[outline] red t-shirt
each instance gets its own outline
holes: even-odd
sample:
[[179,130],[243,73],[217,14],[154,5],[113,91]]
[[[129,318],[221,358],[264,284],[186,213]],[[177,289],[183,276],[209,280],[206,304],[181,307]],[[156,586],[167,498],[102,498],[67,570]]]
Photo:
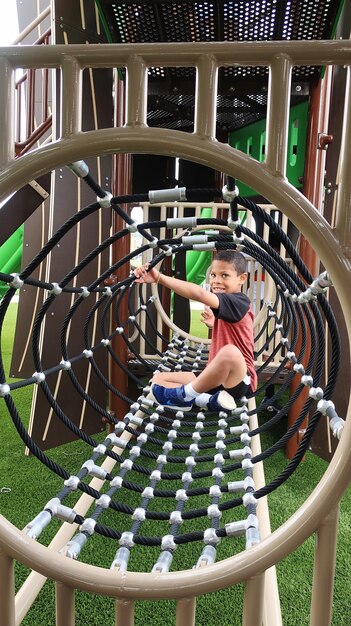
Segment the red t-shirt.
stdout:
[[246,362],[248,371],[251,378],[251,388],[254,392],[257,387],[257,376],[254,363],[254,347],[253,324],[254,316],[249,298],[244,294],[240,292],[238,293],[222,293],[216,294],[219,300],[219,309],[212,309],[215,319],[212,333],[212,337],[208,361],[210,362],[218,352],[224,345],[231,344],[235,345],[241,352]]

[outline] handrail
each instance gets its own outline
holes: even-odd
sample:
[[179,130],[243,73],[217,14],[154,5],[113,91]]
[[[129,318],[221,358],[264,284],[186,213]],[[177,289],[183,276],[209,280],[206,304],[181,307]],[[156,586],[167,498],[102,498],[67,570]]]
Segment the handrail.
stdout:
[[51,7],[49,6],[41,12],[18,36],[12,43],[12,45],[16,45],[22,42],[26,37],[29,34],[42,22],[43,22],[45,18],[51,14]]
[[25,141],[21,142],[16,142],[16,157],[21,156],[35,144],[45,133],[52,125],[52,115],[48,115],[46,119],[42,122],[38,126]]
[[[16,135],[15,150],[16,156],[24,154],[28,150],[42,137],[52,124],[52,117],[49,113],[48,101],[49,89],[49,78],[48,69],[41,70],[29,69],[16,81],[16,92],[17,96],[16,103],[17,110],[16,115]],[[42,121],[36,125],[35,120],[35,106],[36,76],[38,71],[40,72],[42,109]],[[21,140],[23,99],[22,98],[22,90],[27,86],[25,106],[26,104],[26,138]],[[51,29],[47,29],[36,41],[33,45],[48,45],[51,33]]]

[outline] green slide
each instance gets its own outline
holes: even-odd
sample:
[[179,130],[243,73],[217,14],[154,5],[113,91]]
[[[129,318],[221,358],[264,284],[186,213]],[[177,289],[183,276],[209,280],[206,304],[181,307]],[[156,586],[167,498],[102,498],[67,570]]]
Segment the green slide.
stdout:
[[[4,244],[0,246],[0,272],[8,274],[15,273],[19,273],[21,269],[23,239],[23,226],[20,226]],[[6,284],[0,282],[0,299],[3,297],[8,288]]]

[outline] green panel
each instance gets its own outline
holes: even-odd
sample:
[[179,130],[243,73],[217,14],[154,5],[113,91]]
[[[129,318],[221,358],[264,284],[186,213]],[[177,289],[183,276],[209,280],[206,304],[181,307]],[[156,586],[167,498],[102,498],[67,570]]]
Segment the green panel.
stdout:
[[[23,225],[18,228],[4,244],[0,246],[0,272],[7,274],[18,273],[21,271],[23,236]],[[8,286],[0,281],[0,300],[6,292],[8,288]]]
[[[308,116],[308,100],[292,107],[290,111],[288,141],[287,164],[287,177],[290,183],[299,189],[302,185],[302,179],[304,171],[304,165],[306,146],[306,140]],[[266,120],[264,119],[232,132],[229,136],[229,144],[234,147],[251,156],[260,162],[264,162],[265,152],[265,138]],[[238,180],[237,183],[241,196],[246,197],[257,195],[257,191],[254,190]]]

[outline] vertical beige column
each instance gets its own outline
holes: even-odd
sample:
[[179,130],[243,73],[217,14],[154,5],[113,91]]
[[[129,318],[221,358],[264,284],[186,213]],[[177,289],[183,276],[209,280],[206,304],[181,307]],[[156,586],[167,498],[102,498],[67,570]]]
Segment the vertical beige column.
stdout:
[[135,601],[121,598],[116,601],[116,615],[115,626],[134,626],[134,613]]
[[265,581],[265,575],[262,573],[246,581],[245,588],[243,614],[242,626],[261,626],[263,622],[263,605]]
[[[273,566],[264,573],[263,616],[263,621],[264,626],[282,626],[282,619],[279,592],[276,573],[276,567]],[[259,530],[261,540],[267,537],[271,534],[271,528],[267,496],[259,499],[257,509],[257,515],[259,522]],[[259,462],[254,464],[253,475],[256,490],[265,486],[265,478],[263,462]],[[251,445],[252,455],[257,456],[262,452],[259,434],[252,438]],[[256,412],[250,416],[250,430],[255,430],[259,426]],[[250,589],[255,593],[254,586],[254,581],[252,581],[250,586],[245,588],[245,603],[249,604],[249,597],[246,601],[246,596]],[[250,398],[248,407],[250,411],[256,408],[254,399]],[[255,584],[260,586],[261,582],[259,579]],[[250,622],[247,622],[247,626],[250,626]],[[261,622],[256,623],[261,625]]]
[[11,66],[5,57],[0,57],[0,121],[1,134],[0,151],[0,170],[6,167],[10,160],[14,159],[15,155],[14,111],[14,97],[15,93],[14,72]]
[[288,129],[290,106],[291,75],[292,71],[291,61],[287,55],[283,54],[278,54],[272,61],[269,74],[266,135],[265,162],[275,175],[285,177],[287,157]]
[[183,598],[178,600],[176,604],[176,626],[195,626],[196,600],[195,596],[190,598]]
[[339,158],[339,176],[336,207],[336,230],[342,246],[350,250],[351,244],[351,178],[350,174],[351,170],[351,82],[350,75],[351,69],[349,65],[347,68],[347,77],[345,91],[345,98],[342,139],[342,143]]
[[336,555],[337,539],[339,515],[339,503],[330,513],[322,523],[317,532],[316,540],[311,608],[310,626],[330,626],[332,622],[332,613],[334,582]]
[[75,614],[74,589],[66,585],[56,581],[56,626],[75,626]]
[[218,71],[217,63],[211,56],[207,55],[200,58],[197,69],[195,103],[194,132],[203,137],[210,138],[215,138],[216,128],[216,115],[217,93]]
[[146,126],[147,122],[147,68],[143,60],[140,56],[134,55],[128,60],[127,67],[127,94],[126,117],[126,126]]
[[61,99],[62,123],[61,133],[62,137],[69,137],[73,134],[81,131],[82,93],[82,72],[77,60],[68,56],[63,60],[62,67]]
[[0,626],[15,626],[15,597],[14,574],[14,570],[13,559],[6,554],[0,545],[0,605],[1,609],[0,616]]

